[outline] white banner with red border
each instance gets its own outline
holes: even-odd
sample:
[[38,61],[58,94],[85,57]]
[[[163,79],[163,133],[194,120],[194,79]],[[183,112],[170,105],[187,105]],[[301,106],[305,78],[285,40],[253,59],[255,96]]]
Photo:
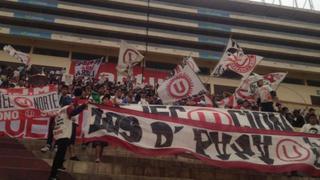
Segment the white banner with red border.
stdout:
[[209,164],[223,168],[236,168],[256,170],[261,172],[276,173],[281,173],[295,171],[301,171],[316,176],[320,176],[320,136],[318,135],[268,130],[220,125],[214,126],[210,123],[197,121],[186,119],[175,118],[162,115],[148,114],[142,112],[120,108],[91,106],[85,116],[89,121],[84,127],[84,133],[87,141],[106,141],[118,144],[136,153],[153,156],[158,155],[166,155],[182,153],[188,153]]
[[33,88],[16,88],[0,89],[0,121],[9,120],[22,119],[26,117],[37,117],[41,114],[39,112],[54,113],[60,109],[58,93],[58,89],[57,85],[49,85],[41,87]]

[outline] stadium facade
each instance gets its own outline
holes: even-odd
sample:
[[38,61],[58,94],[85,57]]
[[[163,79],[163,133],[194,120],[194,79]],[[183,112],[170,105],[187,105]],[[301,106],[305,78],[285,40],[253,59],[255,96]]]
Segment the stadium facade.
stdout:
[[[212,92],[217,93],[225,88],[237,87],[240,81],[227,79],[209,78],[210,72],[219,60],[230,37],[238,41],[246,53],[255,54],[266,57],[254,71],[261,74],[273,72],[288,72],[288,77],[278,90],[279,98],[290,107],[320,105],[320,12],[263,4],[246,0],[127,0],[1,0],[0,5],[0,45],[10,44],[19,50],[30,53],[33,64],[54,68],[59,67],[70,67],[71,59],[92,59],[104,56],[110,63],[116,63],[119,49],[120,39],[126,40],[137,47],[145,56],[145,68],[166,71],[172,70],[177,64],[181,62],[183,57],[191,55],[201,68],[201,79],[210,86]],[[0,51],[0,63],[12,63],[17,61]]]

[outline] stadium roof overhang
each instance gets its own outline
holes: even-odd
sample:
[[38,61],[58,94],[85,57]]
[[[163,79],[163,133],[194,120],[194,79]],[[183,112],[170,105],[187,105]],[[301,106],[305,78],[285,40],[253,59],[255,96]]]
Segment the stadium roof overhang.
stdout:
[[[254,2],[247,0],[196,0],[198,1],[190,0],[179,0],[179,3],[184,4],[207,7],[223,9],[231,11],[236,11],[243,12],[251,14],[256,14],[264,16],[268,16],[282,18],[293,18],[297,20],[305,21],[309,22],[320,23],[320,11],[313,11],[302,9],[288,7],[269,4],[263,4],[258,2]],[[172,0],[162,0],[169,2],[177,2]]]

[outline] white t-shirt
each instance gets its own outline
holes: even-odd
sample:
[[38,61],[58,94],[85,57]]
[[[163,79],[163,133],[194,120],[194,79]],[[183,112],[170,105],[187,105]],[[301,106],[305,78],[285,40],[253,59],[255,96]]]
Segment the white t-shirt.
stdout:
[[260,97],[261,103],[272,102],[273,100],[273,99],[270,92],[273,91],[271,87],[268,85],[264,85],[262,86],[258,88],[257,87],[257,91],[256,93],[258,96],[259,99]]
[[306,124],[305,123],[301,129],[301,132],[305,133],[316,134],[320,134],[320,126],[316,124],[317,125]]
[[138,103],[138,104],[142,105],[146,106],[144,105],[149,105],[148,101],[147,101],[143,98],[141,98],[139,102]]
[[55,118],[55,126],[53,131],[54,137],[57,140],[64,138],[71,138],[72,130],[72,125],[73,121],[70,119],[69,118],[67,112],[67,108],[70,106],[65,106],[60,110],[58,114]]

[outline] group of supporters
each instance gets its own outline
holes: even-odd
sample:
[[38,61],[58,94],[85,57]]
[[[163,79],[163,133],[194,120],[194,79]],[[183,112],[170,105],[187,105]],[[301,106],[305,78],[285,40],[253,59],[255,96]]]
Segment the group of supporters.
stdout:
[[[57,84],[59,88],[59,103],[62,108],[61,112],[56,116],[51,118],[48,133],[47,143],[40,151],[46,152],[57,147],[57,151],[52,168],[51,179],[55,178],[58,170],[64,170],[63,163],[66,151],[69,147],[70,156],[70,160],[79,160],[75,153],[74,146],[76,139],[77,115],[86,108],[87,103],[101,104],[103,105],[116,107],[121,105],[132,104],[150,105],[155,104],[162,104],[161,100],[157,94],[157,86],[146,85],[137,83],[134,79],[131,81],[116,82],[104,81],[97,79],[82,77],[74,78],[73,83],[67,85],[61,80],[63,71],[48,71],[36,69],[23,67],[15,68],[2,66],[0,69],[0,88],[31,87],[39,84],[31,82],[43,79],[42,85],[51,84]],[[271,89],[269,85],[264,85],[262,81],[258,81],[257,97],[257,102],[253,103],[247,100],[237,100],[237,107],[231,107],[234,108],[252,110],[259,110],[269,112],[273,112],[277,111],[287,118],[293,127],[301,128],[301,132],[309,133],[320,134],[320,128],[317,116],[315,110],[311,108],[306,112],[299,110],[289,111],[288,107],[283,107],[277,100],[276,92]],[[185,98],[175,103],[176,105],[195,106],[218,107],[219,101],[230,96],[225,92],[222,96],[207,94],[204,96],[203,94]],[[92,147],[95,148],[96,156],[96,163],[100,162],[103,149],[107,144],[104,142],[92,142]],[[209,98],[211,103],[208,103],[205,97]],[[79,101],[85,101],[86,103],[81,105]],[[64,127],[59,127],[62,123]],[[53,144],[53,139],[57,140]],[[85,147],[89,144],[83,144]]]

